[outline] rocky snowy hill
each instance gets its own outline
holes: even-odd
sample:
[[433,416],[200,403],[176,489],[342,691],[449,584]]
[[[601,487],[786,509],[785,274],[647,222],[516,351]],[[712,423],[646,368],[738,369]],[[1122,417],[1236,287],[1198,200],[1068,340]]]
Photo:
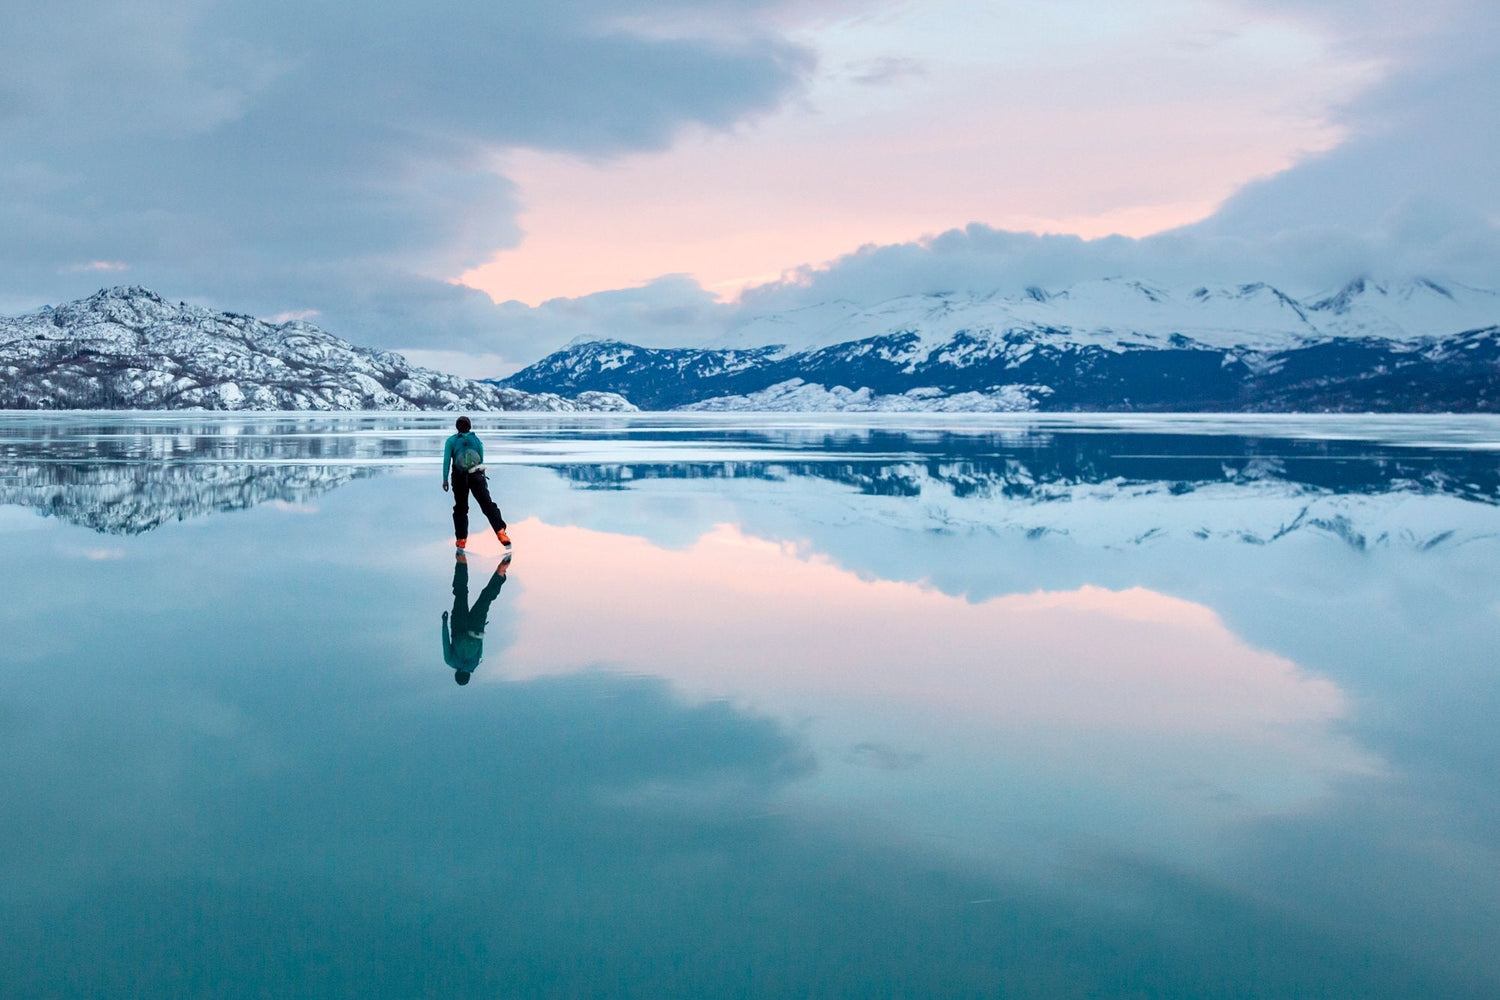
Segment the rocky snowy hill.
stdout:
[[1168,290],[1133,281],[1105,279],[1054,292],[1033,288],[1018,297],[953,294],[901,297],[868,309],[840,302],[757,318],[707,348],[654,349],[608,340],[578,342],[497,384],[507,387],[561,393],[612,391],[647,409],[1187,411],[1339,412],[1344,411],[1500,411],[1500,293],[1423,280],[1390,283],[1356,280],[1334,293],[1302,301],[1262,283],[1222,289]]
[[0,409],[392,410],[617,410],[634,408],[616,395],[586,391],[563,396],[504,388],[410,365],[401,355],[357,347],[307,322],[272,324],[247,316],[168,302],[144,288],[105,289],[86,299],[16,318],[0,318]]

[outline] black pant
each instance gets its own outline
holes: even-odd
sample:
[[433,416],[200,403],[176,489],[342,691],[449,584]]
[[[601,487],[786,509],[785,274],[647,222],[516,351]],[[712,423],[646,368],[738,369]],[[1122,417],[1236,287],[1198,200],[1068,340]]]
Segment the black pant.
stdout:
[[455,467],[452,471],[451,484],[454,496],[453,519],[456,539],[462,540],[468,537],[468,500],[471,491],[494,531],[507,527],[499,508],[490,496],[485,472],[466,472]]
[[487,625],[487,617],[491,605],[498,595],[507,578],[496,570],[492,575],[471,609],[468,603],[468,567],[466,562],[455,563],[452,585],[453,604],[450,625],[453,636],[468,633],[483,633]]

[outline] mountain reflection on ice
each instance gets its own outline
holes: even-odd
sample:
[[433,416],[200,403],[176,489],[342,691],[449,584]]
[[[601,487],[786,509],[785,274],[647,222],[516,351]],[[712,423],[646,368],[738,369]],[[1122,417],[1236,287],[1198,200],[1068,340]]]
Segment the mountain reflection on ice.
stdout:
[[43,514],[112,534],[138,534],[184,518],[245,509],[269,502],[303,504],[330,490],[378,472],[408,455],[412,445],[400,434],[378,432],[374,424],[334,418],[280,417],[82,416],[71,414],[30,414],[0,419],[0,461],[10,474],[0,478],[0,503],[28,506]]

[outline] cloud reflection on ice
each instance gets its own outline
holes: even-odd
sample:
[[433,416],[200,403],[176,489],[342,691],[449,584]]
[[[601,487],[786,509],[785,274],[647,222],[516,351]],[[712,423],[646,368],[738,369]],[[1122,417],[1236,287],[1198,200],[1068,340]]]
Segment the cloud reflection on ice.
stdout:
[[[1138,814],[1132,819],[1113,812],[1105,823],[1194,841],[1202,824],[1297,807],[1342,777],[1378,773],[1381,764],[1339,732],[1350,708],[1341,689],[1284,658],[1245,644],[1203,605],[1137,587],[1014,594],[973,603],[922,585],[861,577],[795,545],[751,538],[722,524],[681,552],[660,548],[646,539],[529,521],[517,526],[515,639],[494,679],[569,673],[593,667],[662,676],[686,693],[707,699],[724,698],[804,724],[823,755],[819,794],[882,801],[885,814],[927,814],[946,787],[953,796],[941,806],[953,826],[968,830],[1011,823],[977,798],[976,786],[1014,807],[1086,787],[1090,797]],[[873,760],[902,759],[902,768],[870,767]]]

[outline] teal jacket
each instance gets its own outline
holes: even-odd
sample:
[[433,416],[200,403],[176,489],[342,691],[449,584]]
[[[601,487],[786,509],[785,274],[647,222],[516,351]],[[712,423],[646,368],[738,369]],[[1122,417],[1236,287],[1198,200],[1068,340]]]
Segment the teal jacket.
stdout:
[[442,621],[442,639],[444,660],[450,668],[468,673],[474,672],[483,656],[483,621],[479,622],[482,631],[450,631],[449,619],[445,616]]
[[[477,436],[472,431],[452,434],[448,437],[444,447],[442,476],[445,483],[450,479],[450,466],[454,464],[462,452],[469,450],[477,452],[479,459],[478,466],[482,467],[484,457],[483,444]],[[458,466],[463,467],[461,461]]]

